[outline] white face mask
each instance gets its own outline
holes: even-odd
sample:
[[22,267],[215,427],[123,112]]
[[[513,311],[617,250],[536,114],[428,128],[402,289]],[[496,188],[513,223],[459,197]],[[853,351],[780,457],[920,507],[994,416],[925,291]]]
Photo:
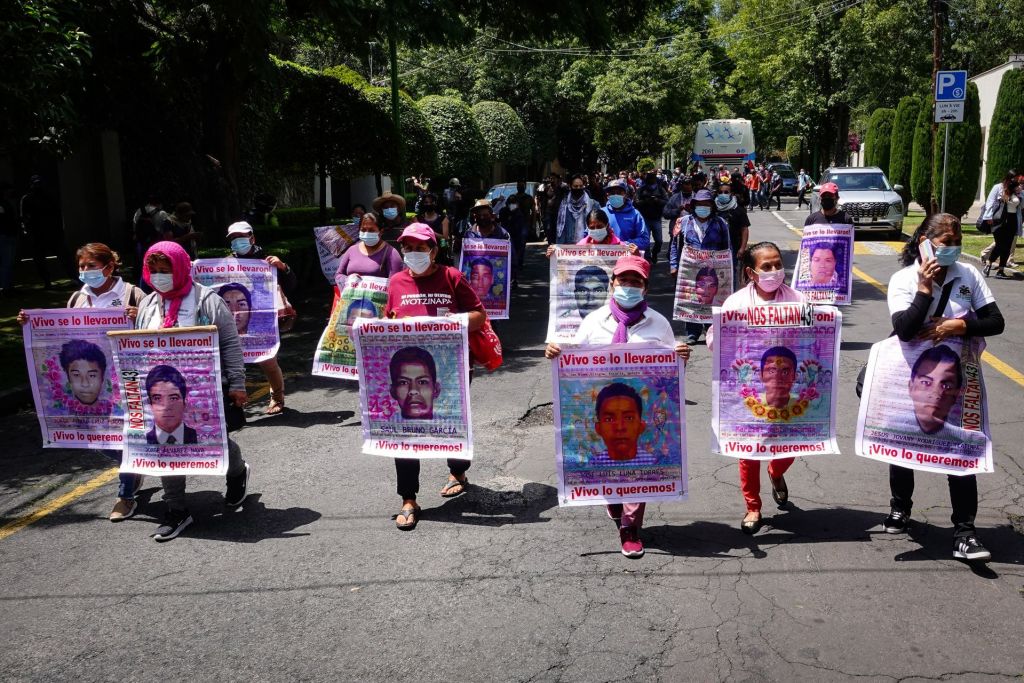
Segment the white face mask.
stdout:
[[782,269],[768,272],[754,271],[757,276],[757,285],[763,290],[767,292],[775,292],[784,283],[785,275],[785,271]]
[[607,238],[608,232],[608,228],[604,228],[596,229],[592,228],[588,230],[588,234],[591,239],[596,242],[603,242]]
[[158,292],[165,293],[170,291],[174,288],[173,281],[173,274],[163,273],[151,273],[150,278],[150,283]]
[[380,238],[380,234],[377,232],[368,232],[360,231],[359,236],[360,240],[365,244],[370,247],[375,246],[379,242]]
[[415,274],[420,274],[426,271],[430,265],[430,252],[408,252],[403,255],[403,260],[406,266]]

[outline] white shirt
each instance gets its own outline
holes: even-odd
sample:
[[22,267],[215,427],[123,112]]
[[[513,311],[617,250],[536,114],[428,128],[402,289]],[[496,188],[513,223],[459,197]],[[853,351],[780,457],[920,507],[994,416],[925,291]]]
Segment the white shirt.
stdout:
[[[196,319],[198,304],[197,288],[193,287],[187,295],[182,299],[177,318],[178,320],[177,327],[188,327],[196,325]],[[163,322],[163,316],[153,316],[148,329],[160,329]],[[167,304],[166,300],[160,298],[161,311],[166,315],[166,308]]]
[[173,432],[166,432],[156,425],[155,430],[158,443],[162,445],[167,444],[168,438],[172,435],[175,440],[173,445],[180,445],[184,443],[184,422],[181,422]]
[[120,277],[115,277],[113,286],[106,292],[102,294],[97,294],[86,284],[81,290],[82,294],[86,296],[91,308],[122,308],[128,306],[128,292],[126,284]]
[[[674,348],[676,343],[670,322],[663,316],[649,307],[644,314],[644,318],[632,326],[627,328],[628,332],[627,343],[648,342],[658,343],[667,347]],[[613,343],[613,338],[618,325],[617,321],[612,317],[609,303],[590,313],[582,322],[574,339],[574,344],[589,344],[596,345]]]
[[[932,301],[928,316],[939,316],[947,318],[964,318],[970,311],[975,311],[995,301],[995,298],[979,271],[971,265],[958,261],[947,268],[946,278],[942,285],[932,283]],[[918,265],[917,262],[898,271],[891,277],[888,287],[888,307],[891,314],[908,309],[913,301],[917,292]],[[948,304],[943,312],[936,312],[932,310],[938,303],[943,287],[951,281],[954,281]]]

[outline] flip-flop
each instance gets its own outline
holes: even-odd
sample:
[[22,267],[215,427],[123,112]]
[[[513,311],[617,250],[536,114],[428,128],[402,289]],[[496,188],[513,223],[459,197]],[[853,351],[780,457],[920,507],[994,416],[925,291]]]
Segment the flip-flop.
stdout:
[[763,518],[758,518],[757,520],[749,521],[745,520],[741,521],[741,529],[745,534],[750,535],[756,534],[763,526]]
[[[395,517],[396,527],[401,530],[411,530],[415,528],[418,522],[418,515],[422,509],[418,506],[410,508],[403,507]],[[407,521],[404,523],[398,523],[398,517],[404,517]]]
[[[448,480],[444,487],[442,489],[440,493],[441,496],[447,498],[455,497],[464,493],[465,493],[469,483],[468,476],[462,480],[454,479],[456,480]],[[450,491],[457,486],[461,487],[461,489],[455,492]]]
[[771,481],[772,487],[772,492],[773,498],[780,509],[785,507],[788,502],[788,487],[785,481],[784,477],[779,477],[777,485],[775,481]]

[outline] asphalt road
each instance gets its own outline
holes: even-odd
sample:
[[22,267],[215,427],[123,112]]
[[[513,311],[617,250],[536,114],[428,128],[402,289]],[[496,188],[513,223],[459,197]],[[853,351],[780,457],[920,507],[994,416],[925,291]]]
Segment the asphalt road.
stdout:
[[[148,538],[162,509],[157,480],[145,482],[143,514],[118,525],[105,521],[117,489],[104,483],[0,541],[0,675],[5,681],[208,680],[482,681],[753,680],[992,680],[1024,674],[1024,469],[1020,371],[1024,367],[1022,281],[990,281],[1010,326],[988,349],[1018,381],[986,365],[997,472],[980,477],[979,535],[995,556],[985,569],[953,561],[946,479],[919,473],[913,533],[889,537],[879,529],[890,498],[885,467],[852,454],[857,401],[852,385],[871,345],[891,331],[882,291],[858,278],[855,303],[844,310],[839,429],[842,455],[799,458],[787,476],[793,504],[788,512],[775,512],[765,481],[767,526],[752,538],[737,529],[744,510],[734,459],[709,454],[710,359],[703,344],[694,351],[686,384],[691,497],[685,504],[649,506],[644,534],[647,556],[631,561],[620,555],[614,527],[601,508],[556,507],[550,369],[542,354],[547,308],[546,260],[536,245],[513,301],[514,320],[495,324],[508,354],[500,371],[476,378],[472,391],[477,456],[468,495],[447,502],[437,496],[446,472],[439,460],[423,465],[422,520],[415,532],[398,532],[390,519],[400,506],[390,460],[361,455],[356,386],[307,376],[311,352],[329,301],[306,302],[299,329],[284,339],[289,413],[278,418],[255,418],[235,437],[255,470],[245,508],[222,515],[222,482],[214,478],[189,478],[190,505],[198,520],[176,541],[159,545]],[[1,417],[0,508],[5,525],[45,506],[110,467],[104,456],[76,451],[42,450],[33,413]],[[854,261],[860,272],[884,284],[897,268],[893,244],[863,242]],[[774,215],[756,211],[752,238],[778,241],[791,267],[799,237]],[[665,263],[655,269],[653,307],[668,314],[671,285]],[[800,226],[805,213],[786,209],[778,216]]]

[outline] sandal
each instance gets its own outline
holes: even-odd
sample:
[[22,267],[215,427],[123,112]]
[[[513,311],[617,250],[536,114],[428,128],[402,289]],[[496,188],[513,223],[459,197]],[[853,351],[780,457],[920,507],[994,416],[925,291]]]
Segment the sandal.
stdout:
[[285,405],[283,392],[279,394],[271,391],[271,397],[269,405],[265,412],[266,415],[275,415],[280,414],[284,411]]
[[[418,522],[418,515],[422,509],[417,505],[413,507],[404,507],[396,514],[395,519],[396,527],[400,530],[411,530],[415,528]],[[405,518],[405,522],[401,524],[398,520],[400,517]]]
[[784,477],[779,477],[778,481],[773,480],[771,481],[773,498],[780,509],[785,507],[788,502],[788,488],[786,483]]
[[741,522],[740,527],[744,534],[751,535],[755,534],[760,530],[763,525],[763,520],[759,515],[756,520],[747,521],[745,518]]
[[[449,479],[445,485],[441,490],[440,495],[443,497],[448,498],[455,497],[464,493],[468,487],[469,482],[467,477],[465,477],[461,480],[457,479]],[[460,488],[456,491],[451,491],[456,487]]]

